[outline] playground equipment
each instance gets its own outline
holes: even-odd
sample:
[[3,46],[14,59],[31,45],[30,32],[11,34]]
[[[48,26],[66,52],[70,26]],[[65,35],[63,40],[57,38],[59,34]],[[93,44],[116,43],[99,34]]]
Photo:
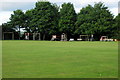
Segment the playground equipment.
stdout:
[[80,38],[77,39],[77,41],[93,41],[94,40],[93,35],[80,35]]
[[28,40],[29,40],[29,33],[25,33],[25,39]]
[[74,41],[74,38],[70,38],[69,42],[70,41]]
[[115,41],[112,39],[108,39],[108,36],[101,36],[100,41]]
[[40,33],[33,33],[33,40],[40,40]]
[[51,41],[59,41],[60,40],[60,36],[54,35],[52,35]]
[[61,36],[56,35],[52,35],[51,41],[59,41],[59,40],[63,41],[67,41],[67,35],[64,33],[62,33]]
[[76,39],[79,41],[93,41],[94,40],[93,35],[80,35],[80,38]]
[[79,41],[89,41],[89,35],[80,35],[80,38],[76,39]]
[[14,32],[3,32],[3,40],[14,40]]
[[89,41],[89,35],[80,35],[80,40],[83,41]]
[[61,41],[67,41],[67,35],[64,33],[62,33],[61,37]]

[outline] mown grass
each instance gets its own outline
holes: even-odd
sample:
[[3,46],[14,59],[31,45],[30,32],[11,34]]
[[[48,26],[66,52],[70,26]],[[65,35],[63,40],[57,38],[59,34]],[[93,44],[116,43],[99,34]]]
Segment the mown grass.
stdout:
[[71,42],[51,41],[3,41],[3,78],[116,78],[118,74],[118,43],[116,42]]

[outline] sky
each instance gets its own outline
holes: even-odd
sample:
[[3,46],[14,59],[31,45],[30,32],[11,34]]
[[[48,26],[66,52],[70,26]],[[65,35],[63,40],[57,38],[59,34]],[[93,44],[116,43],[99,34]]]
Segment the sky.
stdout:
[[[7,23],[5,22],[9,21],[9,19],[11,15],[12,13],[13,15],[13,11],[19,9],[23,10],[25,12],[27,10],[31,9],[35,7],[35,3],[39,0],[0,0],[0,25],[3,23]],[[75,9],[76,13],[80,12],[80,10],[84,7],[85,7],[89,4],[93,6],[95,3],[102,2],[106,5],[105,6],[109,7],[108,8],[115,17],[118,13],[118,3],[120,0],[46,0],[49,1],[52,3],[56,3],[59,7],[60,6],[65,2],[67,3],[68,2],[72,2],[70,3],[74,4]]]

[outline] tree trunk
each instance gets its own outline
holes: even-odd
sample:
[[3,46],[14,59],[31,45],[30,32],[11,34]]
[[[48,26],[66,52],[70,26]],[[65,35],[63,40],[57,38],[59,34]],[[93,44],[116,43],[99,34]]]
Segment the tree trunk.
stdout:
[[19,27],[19,41],[20,39],[20,25]]
[[43,40],[45,40],[45,34],[43,34]]
[[14,33],[12,33],[12,40],[14,40]]
[[41,33],[39,33],[39,40],[41,40]]
[[35,31],[33,34],[33,40],[35,40]]

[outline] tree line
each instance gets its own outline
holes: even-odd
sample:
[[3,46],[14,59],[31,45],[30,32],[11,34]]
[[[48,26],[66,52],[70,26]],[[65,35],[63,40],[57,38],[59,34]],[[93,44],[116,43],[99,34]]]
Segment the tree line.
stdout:
[[13,10],[13,14],[11,14],[10,21],[6,23],[2,24],[3,32],[15,31],[15,29],[18,29],[19,36],[20,34],[20,28],[25,28],[25,30],[29,33],[40,33],[40,37],[42,41],[43,40],[47,39],[47,37],[51,37],[51,35],[59,35],[63,33],[67,34],[68,41],[71,38],[77,39],[81,34],[88,35],[94,35],[95,40],[99,40],[100,36],[108,36],[109,38],[113,38],[117,39],[120,38],[118,34],[120,33],[120,32],[118,29],[119,24],[117,23],[120,19],[120,14],[118,14],[115,18],[114,16],[104,4],[105,3],[99,2],[100,3],[95,3],[94,6],[90,5],[87,6],[82,8],[79,13],[76,13],[74,7],[75,6],[71,3],[63,3],[60,9],[60,7],[59,7],[55,4],[48,2],[37,1],[35,5],[35,8],[28,10],[25,12],[19,9],[14,11]]

